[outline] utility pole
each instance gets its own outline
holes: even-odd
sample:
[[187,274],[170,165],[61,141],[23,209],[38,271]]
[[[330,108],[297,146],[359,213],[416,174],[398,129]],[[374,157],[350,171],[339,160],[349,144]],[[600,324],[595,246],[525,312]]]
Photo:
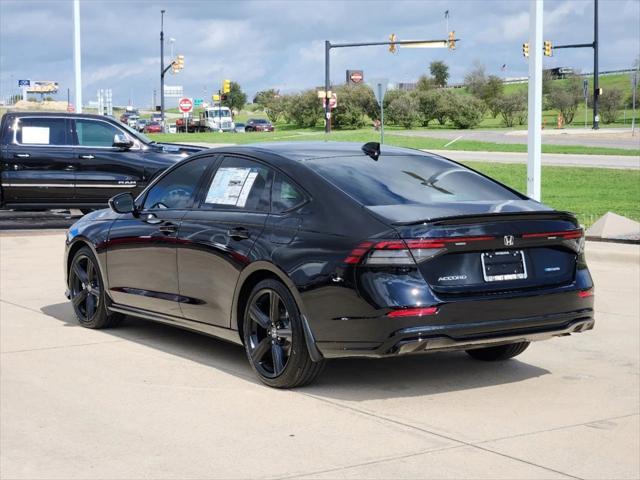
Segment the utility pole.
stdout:
[[161,129],[164,134],[165,131],[165,124],[164,101],[164,77],[165,73],[164,62],[164,42],[163,21],[165,10],[161,10],[161,20],[160,43],[160,49],[161,65],[160,69],[161,75],[160,92],[161,114]]
[[80,32],[80,4],[79,0],[74,0],[73,8],[74,16],[74,59],[75,81],[75,111],[78,113],[82,113],[82,91],[81,68],[81,47]]
[[542,102],[543,22],[543,0],[530,0],[529,48],[530,52],[528,88],[528,120],[527,195],[537,201],[541,201],[541,134],[542,112]]
[[599,86],[598,47],[598,0],[594,0],[594,39],[593,43],[594,53],[594,75],[593,98],[593,112],[594,116],[593,125],[593,129],[595,130],[599,129],[599,95],[600,91]]

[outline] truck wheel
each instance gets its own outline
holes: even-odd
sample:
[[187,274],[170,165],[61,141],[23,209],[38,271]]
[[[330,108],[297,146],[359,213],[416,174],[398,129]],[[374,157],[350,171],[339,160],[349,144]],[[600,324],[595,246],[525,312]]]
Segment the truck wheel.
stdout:
[[530,342],[521,342],[510,344],[467,350],[466,353],[475,359],[485,361],[503,361],[514,357],[522,353],[530,344]]

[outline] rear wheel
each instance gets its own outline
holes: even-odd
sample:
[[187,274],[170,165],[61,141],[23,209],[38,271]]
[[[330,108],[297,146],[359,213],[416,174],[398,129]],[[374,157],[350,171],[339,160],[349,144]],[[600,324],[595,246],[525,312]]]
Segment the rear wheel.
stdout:
[[530,344],[530,342],[521,342],[510,344],[468,350],[465,352],[475,359],[485,361],[500,361],[512,358],[522,353]]
[[80,325],[88,328],[97,329],[115,326],[124,316],[120,314],[108,312],[106,306],[104,285],[98,263],[92,251],[87,247],[82,247],[73,258],[69,274],[69,289],[71,302]]
[[289,388],[302,386],[312,382],[321,372],[324,362],[312,362],[306,344],[300,316],[295,300],[285,285],[275,280],[265,280],[258,283],[252,291],[245,309],[243,326],[245,350],[252,368],[262,382],[269,386],[279,388]]

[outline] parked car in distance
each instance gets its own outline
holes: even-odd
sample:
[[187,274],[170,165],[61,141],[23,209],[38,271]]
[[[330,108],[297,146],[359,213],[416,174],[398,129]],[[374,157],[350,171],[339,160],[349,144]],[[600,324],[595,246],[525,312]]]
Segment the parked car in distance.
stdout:
[[127,119],[127,125],[130,127],[134,129],[138,129],[137,128],[138,121],[140,117],[137,115],[129,115]]
[[19,209],[33,209],[76,208],[86,210],[105,207],[109,198],[122,191],[141,192],[148,182],[162,171],[192,153],[199,151],[198,147],[157,143],[124,124],[105,116],[51,112],[7,112],[0,122],[0,207]]
[[151,116],[151,121],[153,122],[157,122],[161,123],[162,121],[162,114],[158,112],[154,112]]
[[234,133],[245,133],[246,131],[246,125],[243,123],[235,123]]
[[140,132],[144,131],[145,126],[150,122],[148,120],[143,118],[139,118],[137,121],[136,128],[136,130]]
[[143,128],[144,133],[161,133],[162,131],[162,127],[160,123],[152,121],[145,125],[144,130]]
[[254,118],[248,120],[246,124],[245,131],[249,132],[257,131],[272,132],[275,130],[274,126],[269,120],[261,118]]
[[123,192],[110,200],[111,210],[96,211],[75,223],[67,233],[64,261],[67,291],[80,324],[91,329],[115,325],[124,315],[133,315],[223,338],[244,346],[251,367],[262,382],[273,387],[295,387],[314,381],[326,359],[341,357],[385,357],[448,350],[464,350],[474,359],[489,361],[506,360],[523,352],[531,342],[585,331],[594,327],[593,284],[585,261],[583,232],[573,214],[556,211],[456,162],[421,151],[368,144],[288,142],[225,147],[200,152],[167,170],[136,198]]

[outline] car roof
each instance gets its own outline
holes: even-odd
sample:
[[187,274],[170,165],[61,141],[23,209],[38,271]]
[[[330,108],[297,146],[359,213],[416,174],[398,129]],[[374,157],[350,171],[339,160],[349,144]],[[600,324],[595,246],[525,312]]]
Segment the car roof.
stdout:
[[[97,119],[112,118],[104,115],[93,114],[87,113],[72,113],[56,111],[15,111],[13,112],[7,112],[7,115],[36,117],[39,116],[48,117],[55,116],[59,117],[76,118],[93,118]],[[127,114],[131,115],[131,112],[127,112]]]
[[[304,161],[319,158],[359,156],[365,155],[362,149],[363,144],[355,142],[267,142],[261,143],[220,147],[209,150],[212,153],[230,153],[245,154],[249,155],[254,154],[274,154],[287,159],[298,161]],[[423,155],[428,156],[428,153],[411,149],[382,145],[381,152],[384,155]]]

